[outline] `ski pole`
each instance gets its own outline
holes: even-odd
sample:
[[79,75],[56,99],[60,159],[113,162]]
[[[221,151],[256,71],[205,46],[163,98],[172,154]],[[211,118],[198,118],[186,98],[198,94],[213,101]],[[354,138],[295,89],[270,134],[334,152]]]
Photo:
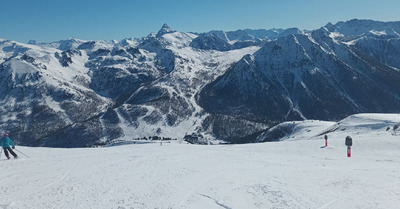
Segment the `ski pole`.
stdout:
[[0,158],[1,160],[2,149],[0,149]]
[[17,149],[15,147],[14,149],[28,158],[31,158],[25,154]]

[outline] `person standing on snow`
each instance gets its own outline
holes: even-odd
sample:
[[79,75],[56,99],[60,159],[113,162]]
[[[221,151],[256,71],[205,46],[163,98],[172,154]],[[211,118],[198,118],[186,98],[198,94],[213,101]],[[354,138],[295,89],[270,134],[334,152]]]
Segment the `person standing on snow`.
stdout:
[[[15,149],[15,146],[13,142],[9,137],[9,135],[10,134],[6,133],[5,132],[4,137],[1,138],[1,145],[4,150],[4,152],[7,158],[10,159],[8,151],[15,157],[13,158],[18,158],[17,154],[12,150],[13,149]],[[12,146],[12,149],[11,148]]]
[[347,136],[345,139],[345,144],[347,147],[347,156],[350,157],[351,157],[351,153],[352,139],[350,136]]
[[325,146],[327,146],[327,144],[328,136],[326,135],[324,135],[325,142]]

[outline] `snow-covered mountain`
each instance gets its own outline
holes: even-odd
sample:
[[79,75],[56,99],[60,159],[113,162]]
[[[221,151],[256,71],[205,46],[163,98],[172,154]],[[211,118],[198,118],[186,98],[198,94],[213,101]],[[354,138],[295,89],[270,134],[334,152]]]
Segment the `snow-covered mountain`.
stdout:
[[[299,34],[291,34],[266,43],[262,48],[253,54],[246,55],[223,75],[205,87],[200,94],[199,103],[206,111],[217,114],[240,116],[247,119],[271,124],[289,120],[317,119],[328,120],[339,120],[351,114],[363,112],[400,112],[400,67],[395,54],[400,46],[396,40],[400,40],[400,36],[392,37],[381,36],[372,38],[364,33],[360,34],[351,33],[354,39],[341,33],[339,29],[331,30],[324,27],[311,33]],[[395,32],[396,28],[387,28],[387,29]],[[374,30],[371,24],[370,31]]]
[[397,58],[400,54],[400,31],[399,22],[382,22],[363,20],[353,20],[327,25],[315,31],[304,31],[294,28],[290,29],[221,31],[212,31],[204,34],[177,32],[164,23],[159,32],[140,39],[131,38],[118,41],[89,41],[73,38],[57,42],[24,44],[0,38],[0,130],[9,131],[19,144],[35,146],[81,147],[101,143],[108,143],[121,138],[130,139],[155,137],[182,138],[186,135],[191,142],[199,143],[207,139],[226,142],[251,142],[270,127],[288,120],[316,119],[323,120],[338,120],[355,113],[368,112],[389,112],[396,113],[400,111],[400,62]]
[[299,34],[303,32],[296,28],[290,28],[285,30],[281,29],[276,29],[264,30],[266,29],[253,30],[249,29],[224,32],[226,31],[219,31],[215,30],[207,33],[199,34],[199,36],[192,41],[191,46],[194,48],[208,50],[212,49],[220,51],[226,51],[234,49],[238,49],[250,46],[262,46],[265,42],[277,39],[279,37],[283,37],[289,34]]

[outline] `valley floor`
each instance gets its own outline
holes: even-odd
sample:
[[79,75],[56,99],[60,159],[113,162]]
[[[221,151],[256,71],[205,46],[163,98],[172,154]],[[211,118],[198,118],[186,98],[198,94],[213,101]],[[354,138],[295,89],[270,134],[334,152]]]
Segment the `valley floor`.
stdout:
[[30,159],[22,155],[16,160],[5,160],[3,152],[0,162],[2,169],[0,173],[0,208],[9,209],[36,208],[72,208],[76,209],[101,208],[129,209],[134,208],[258,208],[374,208],[398,208],[400,204],[400,136],[393,136],[388,133],[378,135],[353,137],[352,157],[347,157],[344,142],[344,135],[331,136],[328,142],[328,147],[323,147],[324,139],[318,137],[311,140],[286,141],[270,143],[235,145],[191,145],[183,143],[159,143],[137,144],[100,148],[72,149],[16,147],[21,151],[30,156]]

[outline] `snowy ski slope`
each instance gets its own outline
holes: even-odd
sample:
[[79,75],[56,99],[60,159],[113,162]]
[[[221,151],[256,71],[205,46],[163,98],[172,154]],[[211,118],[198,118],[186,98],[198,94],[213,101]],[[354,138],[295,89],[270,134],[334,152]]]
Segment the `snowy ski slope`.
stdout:
[[[313,208],[317,209],[352,208],[400,208],[400,131],[394,136],[392,129],[386,132],[386,128],[400,122],[400,115],[396,114],[381,115],[371,114],[362,114],[349,117],[336,124],[314,121],[319,132],[335,130],[329,133],[328,145],[326,148],[322,135],[311,137],[302,137],[301,133],[310,134],[313,127],[309,123],[296,129],[295,137],[278,142],[236,145],[192,145],[177,141],[161,144],[157,142],[98,148],[68,149],[16,147],[31,158],[24,157],[21,153],[18,160],[6,160],[3,153],[0,160],[1,171],[0,176],[0,208],[14,209],[33,208],[72,208],[76,209],[99,208],[113,208],[117,209],[144,208],[217,208]],[[348,134],[353,137],[352,157],[347,157],[344,139]]]

